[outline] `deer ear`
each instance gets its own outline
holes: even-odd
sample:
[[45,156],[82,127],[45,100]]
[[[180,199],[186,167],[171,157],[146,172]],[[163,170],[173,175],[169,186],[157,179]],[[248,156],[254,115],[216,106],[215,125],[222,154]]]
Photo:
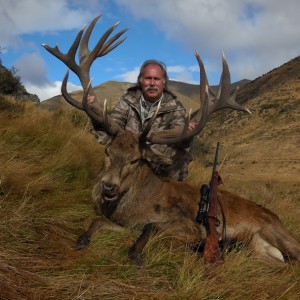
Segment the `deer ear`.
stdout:
[[152,151],[149,147],[144,147],[142,151],[142,158],[150,162],[157,163],[155,164],[167,165],[171,165],[173,164],[173,160],[168,157],[165,157],[159,156]]

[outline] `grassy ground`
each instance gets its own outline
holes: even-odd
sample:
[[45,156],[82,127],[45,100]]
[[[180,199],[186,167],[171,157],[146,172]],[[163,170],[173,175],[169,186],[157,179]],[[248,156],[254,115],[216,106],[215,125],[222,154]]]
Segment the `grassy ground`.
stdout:
[[[138,233],[125,230],[121,233],[103,232],[96,235],[90,246],[79,252],[72,250],[78,235],[86,228],[94,214],[90,194],[101,164],[101,156],[103,149],[88,132],[89,126],[88,120],[80,114],[71,112],[48,113],[31,104],[20,104],[1,98],[0,105],[0,299],[165,299],[300,299],[300,265],[290,265],[281,268],[251,259],[247,250],[236,251],[226,254],[225,263],[222,267],[210,269],[205,268],[200,257],[183,246],[177,246],[171,239],[161,235],[151,238],[144,251],[145,266],[140,268],[130,263],[127,258],[127,250],[136,238]],[[243,195],[274,210],[300,241],[300,223],[299,200],[295,194],[278,192],[273,185],[258,180],[254,186],[245,180],[243,185],[237,180],[232,183],[230,188],[239,190]],[[197,183],[209,177],[210,169],[197,159],[192,163],[189,182]],[[228,168],[224,164],[223,168],[226,178]]]

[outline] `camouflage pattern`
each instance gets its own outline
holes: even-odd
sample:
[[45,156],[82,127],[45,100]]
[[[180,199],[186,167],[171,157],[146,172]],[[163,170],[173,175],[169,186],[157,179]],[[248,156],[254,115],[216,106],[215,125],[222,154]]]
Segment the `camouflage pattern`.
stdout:
[[[169,161],[168,164],[157,163],[155,160],[149,159],[148,163],[152,170],[158,175],[179,180],[185,180],[187,176],[187,165],[190,159],[188,150],[178,145],[169,145],[149,144],[152,151],[157,157],[159,161]],[[123,95],[111,113],[111,117],[116,120],[120,127],[138,133],[142,131],[149,121],[154,112],[150,112],[143,124],[141,116],[141,106],[140,108],[141,91],[137,88],[132,88],[124,95]],[[185,115],[186,111],[181,102],[177,100],[176,96],[169,92],[164,91],[163,97],[161,101],[161,106],[158,114],[152,125],[150,132],[183,127],[185,123]],[[170,165],[170,159],[171,157],[172,165]]]

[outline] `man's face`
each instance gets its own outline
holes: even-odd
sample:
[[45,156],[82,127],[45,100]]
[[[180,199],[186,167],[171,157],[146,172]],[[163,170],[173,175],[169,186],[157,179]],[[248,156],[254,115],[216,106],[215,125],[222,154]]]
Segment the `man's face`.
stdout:
[[150,64],[145,67],[143,74],[141,78],[141,85],[144,98],[146,101],[154,103],[156,101],[160,98],[163,92],[164,84],[163,71],[158,65]]

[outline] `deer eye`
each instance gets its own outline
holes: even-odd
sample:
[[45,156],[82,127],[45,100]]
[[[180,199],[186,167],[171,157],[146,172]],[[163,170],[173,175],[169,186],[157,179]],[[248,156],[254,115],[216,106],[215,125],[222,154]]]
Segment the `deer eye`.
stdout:
[[136,163],[141,159],[139,158],[137,158],[135,159],[130,162],[131,164],[132,165]]

